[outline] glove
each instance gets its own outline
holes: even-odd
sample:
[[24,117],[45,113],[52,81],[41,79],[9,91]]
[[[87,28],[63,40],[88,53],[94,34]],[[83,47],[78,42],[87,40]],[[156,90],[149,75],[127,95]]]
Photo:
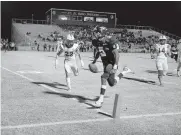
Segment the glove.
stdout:
[[84,67],[84,63],[82,59],[80,62],[81,62],[81,67]]
[[113,68],[110,72],[110,74],[115,74],[117,72],[118,66],[116,65],[115,64]]

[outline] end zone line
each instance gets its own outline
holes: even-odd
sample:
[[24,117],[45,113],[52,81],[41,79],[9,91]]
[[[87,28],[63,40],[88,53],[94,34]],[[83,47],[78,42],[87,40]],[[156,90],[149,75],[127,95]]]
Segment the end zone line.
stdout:
[[32,124],[28,124],[13,126],[4,126],[0,128],[3,129],[15,129],[19,128],[17,129],[22,128],[28,128],[35,127],[50,126],[60,125],[71,124],[76,124],[85,123],[94,122],[98,122],[112,120],[112,118],[103,118],[101,119],[93,119],[81,120],[67,121],[58,122],[46,123]]
[[[47,123],[31,124],[18,125],[14,126],[3,126],[1,127],[2,131],[4,129],[13,129],[28,128],[33,128],[31,127],[37,128],[35,127],[50,126],[60,125],[71,124],[79,124],[84,123],[95,122],[99,122],[113,120],[115,119],[111,118],[103,118],[101,119],[95,119],[79,120],[69,121],[55,122]],[[181,112],[177,112],[175,113],[171,112],[169,113],[161,113],[153,114],[137,115],[121,116],[120,119],[133,119],[137,118],[150,117],[157,117],[168,116],[181,115]]]
[[[17,75],[25,79],[26,79],[31,82],[36,82],[34,80],[25,76],[10,70],[1,66],[0,65],[1,68],[10,72],[13,74]],[[56,90],[43,84],[37,84],[45,88],[50,90],[51,91],[56,92],[60,92]]]
[[181,115],[181,112],[174,112],[176,113],[172,112],[168,112],[170,113],[162,113],[150,114],[136,115],[125,116],[121,116],[120,119],[133,119],[137,118],[150,117],[155,117],[168,116]]

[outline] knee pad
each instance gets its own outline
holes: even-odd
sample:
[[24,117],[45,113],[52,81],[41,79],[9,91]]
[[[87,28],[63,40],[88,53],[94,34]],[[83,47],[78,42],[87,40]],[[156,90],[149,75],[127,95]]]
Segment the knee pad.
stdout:
[[108,64],[105,68],[105,72],[107,73],[111,73],[109,72],[113,69],[113,65],[112,64]]
[[108,81],[109,86],[113,87],[117,82],[115,78],[115,74],[111,74],[108,79],[107,81]]

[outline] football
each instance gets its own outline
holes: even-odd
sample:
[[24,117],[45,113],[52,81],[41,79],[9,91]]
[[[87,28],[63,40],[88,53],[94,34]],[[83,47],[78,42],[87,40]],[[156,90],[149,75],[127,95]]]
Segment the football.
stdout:
[[96,65],[91,63],[89,65],[89,70],[94,73],[98,73],[98,69]]

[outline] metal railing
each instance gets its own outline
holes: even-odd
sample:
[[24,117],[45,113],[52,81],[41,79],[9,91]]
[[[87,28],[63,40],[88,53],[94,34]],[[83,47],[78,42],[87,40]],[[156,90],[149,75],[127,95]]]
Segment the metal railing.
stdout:
[[121,28],[125,29],[123,28],[131,29],[142,30],[146,30],[155,31],[160,33],[164,35],[177,40],[181,39],[181,37],[175,35],[167,32],[163,30],[161,30],[157,28],[150,26],[144,26],[130,25],[118,25],[120,24],[116,25],[116,28]]
[[29,24],[47,24],[49,23],[45,20],[41,20],[27,19],[19,19],[13,18],[12,21],[12,23],[16,23]]

